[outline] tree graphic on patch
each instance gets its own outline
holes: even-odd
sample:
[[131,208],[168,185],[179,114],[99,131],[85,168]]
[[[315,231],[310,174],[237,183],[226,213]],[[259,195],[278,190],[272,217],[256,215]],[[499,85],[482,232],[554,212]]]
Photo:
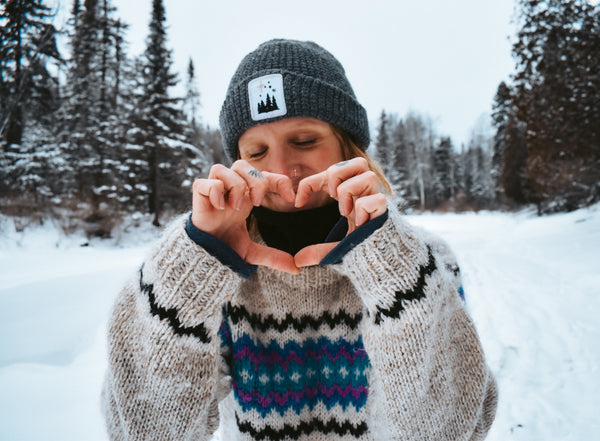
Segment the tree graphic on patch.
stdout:
[[281,74],[270,74],[254,79],[248,83],[248,92],[250,109],[251,115],[253,120],[260,120],[285,115],[287,112],[285,101],[283,85],[283,78]]
[[257,110],[259,114],[270,112],[277,110],[279,110],[279,106],[278,108],[277,103],[275,96],[271,100],[271,96],[267,93],[266,98],[266,104],[265,102],[261,100],[261,101],[257,106]]

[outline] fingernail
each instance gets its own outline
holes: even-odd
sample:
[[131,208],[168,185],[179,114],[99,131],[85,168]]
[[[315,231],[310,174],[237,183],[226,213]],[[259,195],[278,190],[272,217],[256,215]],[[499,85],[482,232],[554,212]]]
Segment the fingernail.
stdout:
[[341,204],[339,204],[339,210],[341,215],[345,217],[346,217],[348,213],[346,211],[345,206],[344,206]]
[[240,198],[236,205],[236,210],[239,211],[240,211],[241,208],[243,203],[243,198]]
[[333,187],[331,183],[328,183],[328,192],[330,196],[336,198],[337,196],[336,192],[336,188]]

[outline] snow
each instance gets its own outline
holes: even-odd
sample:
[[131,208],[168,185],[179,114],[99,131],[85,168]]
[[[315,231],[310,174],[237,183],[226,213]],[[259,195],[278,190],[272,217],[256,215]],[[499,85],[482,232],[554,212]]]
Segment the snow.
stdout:
[[600,410],[598,370],[600,359],[600,328],[597,317],[600,300],[600,205],[590,209],[540,218],[524,214],[510,216],[490,213],[446,216],[425,215],[411,220],[446,237],[458,256],[462,269],[467,302],[483,343],[491,367],[498,381],[500,396],[498,414],[488,440],[561,440],[584,441],[597,439],[600,432]]
[[[492,441],[508,440],[581,441],[597,439],[600,428],[599,372],[600,334],[597,312],[600,308],[600,205],[574,212],[538,218],[531,213],[429,214],[409,217],[410,221],[442,235],[452,245],[461,265],[468,307],[475,321],[491,367],[498,381],[500,396],[497,416],[487,440]],[[4,217],[0,222],[0,440],[106,440],[99,404],[99,395],[106,362],[105,332],[108,313],[120,286],[137,268],[157,231],[150,229],[111,241],[93,241],[86,247],[78,246],[88,241],[83,237],[66,237],[51,225],[26,229],[24,233],[16,233]]]

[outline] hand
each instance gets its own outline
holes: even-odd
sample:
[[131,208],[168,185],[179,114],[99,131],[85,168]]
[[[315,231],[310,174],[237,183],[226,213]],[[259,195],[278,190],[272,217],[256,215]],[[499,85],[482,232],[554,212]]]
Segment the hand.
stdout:
[[[300,207],[304,205],[312,193],[325,190],[338,201],[340,213],[348,219],[348,234],[367,222],[385,213],[387,209],[387,201],[385,195],[381,193],[379,181],[376,174],[369,169],[367,160],[359,157],[350,160],[335,164],[324,171],[306,178],[301,181],[298,187],[295,203],[296,207]],[[302,267],[316,265],[338,244],[335,242],[308,246],[299,251],[294,257],[296,267]]]
[[340,213],[348,219],[349,233],[365,223],[385,213],[387,206],[386,198],[380,191],[378,178],[368,167],[367,161],[363,158],[356,158],[333,165],[323,172],[304,178],[299,184],[297,194],[294,193],[292,182],[288,176],[259,171],[243,160],[236,161],[230,169],[219,164],[212,167],[208,179],[201,179],[194,182],[192,220],[196,227],[222,240],[238,253],[248,263],[266,266],[294,274],[298,273],[300,267],[317,265],[324,256],[336,246],[338,242],[312,245],[301,250],[293,257],[289,254],[273,248],[257,244],[250,239],[246,224],[246,220],[253,206],[259,206],[268,192],[276,193],[299,208],[308,201],[312,193],[326,191],[338,201]]
[[288,176],[258,171],[247,162],[242,160],[235,162],[230,169],[220,164],[214,165],[211,169],[208,178],[196,180],[193,185],[193,197],[192,222],[197,228],[218,238],[226,243],[248,263],[266,266],[294,274],[300,273],[292,256],[282,251],[253,242],[250,238],[246,224],[246,220],[254,206],[260,206],[267,192],[276,192],[290,202],[295,202],[295,196],[291,181]]

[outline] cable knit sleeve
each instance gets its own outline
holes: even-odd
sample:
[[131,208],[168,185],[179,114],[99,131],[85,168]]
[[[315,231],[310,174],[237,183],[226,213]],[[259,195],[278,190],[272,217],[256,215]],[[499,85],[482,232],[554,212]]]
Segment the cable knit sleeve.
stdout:
[[367,317],[363,322],[364,343],[373,367],[374,383],[378,384],[384,399],[380,401],[381,416],[386,416],[390,439],[413,440],[481,440],[485,437],[495,416],[497,393],[495,381],[486,363],[478,335],[459,295],[460,275],[450,249],[441,242],[432,241],[401,219],[398,213],[390,210],[390,214],[384,225],[344,256],[343,261],[333,266],[352,281],[367,310]]
[[242,279],[234,272],[193,242],[185,232],[185,218],[180,218],[168,228],[159,244],[150,254],[138,274],[127,283],[118,297],[109,322],[108,341],[109,362],[102,393],[103,410],[110,440],[137,440],[208,439],[218,425],[218,402],[228,393],[227,372],[219,330],[221,324],[223,304],[237,291]]

